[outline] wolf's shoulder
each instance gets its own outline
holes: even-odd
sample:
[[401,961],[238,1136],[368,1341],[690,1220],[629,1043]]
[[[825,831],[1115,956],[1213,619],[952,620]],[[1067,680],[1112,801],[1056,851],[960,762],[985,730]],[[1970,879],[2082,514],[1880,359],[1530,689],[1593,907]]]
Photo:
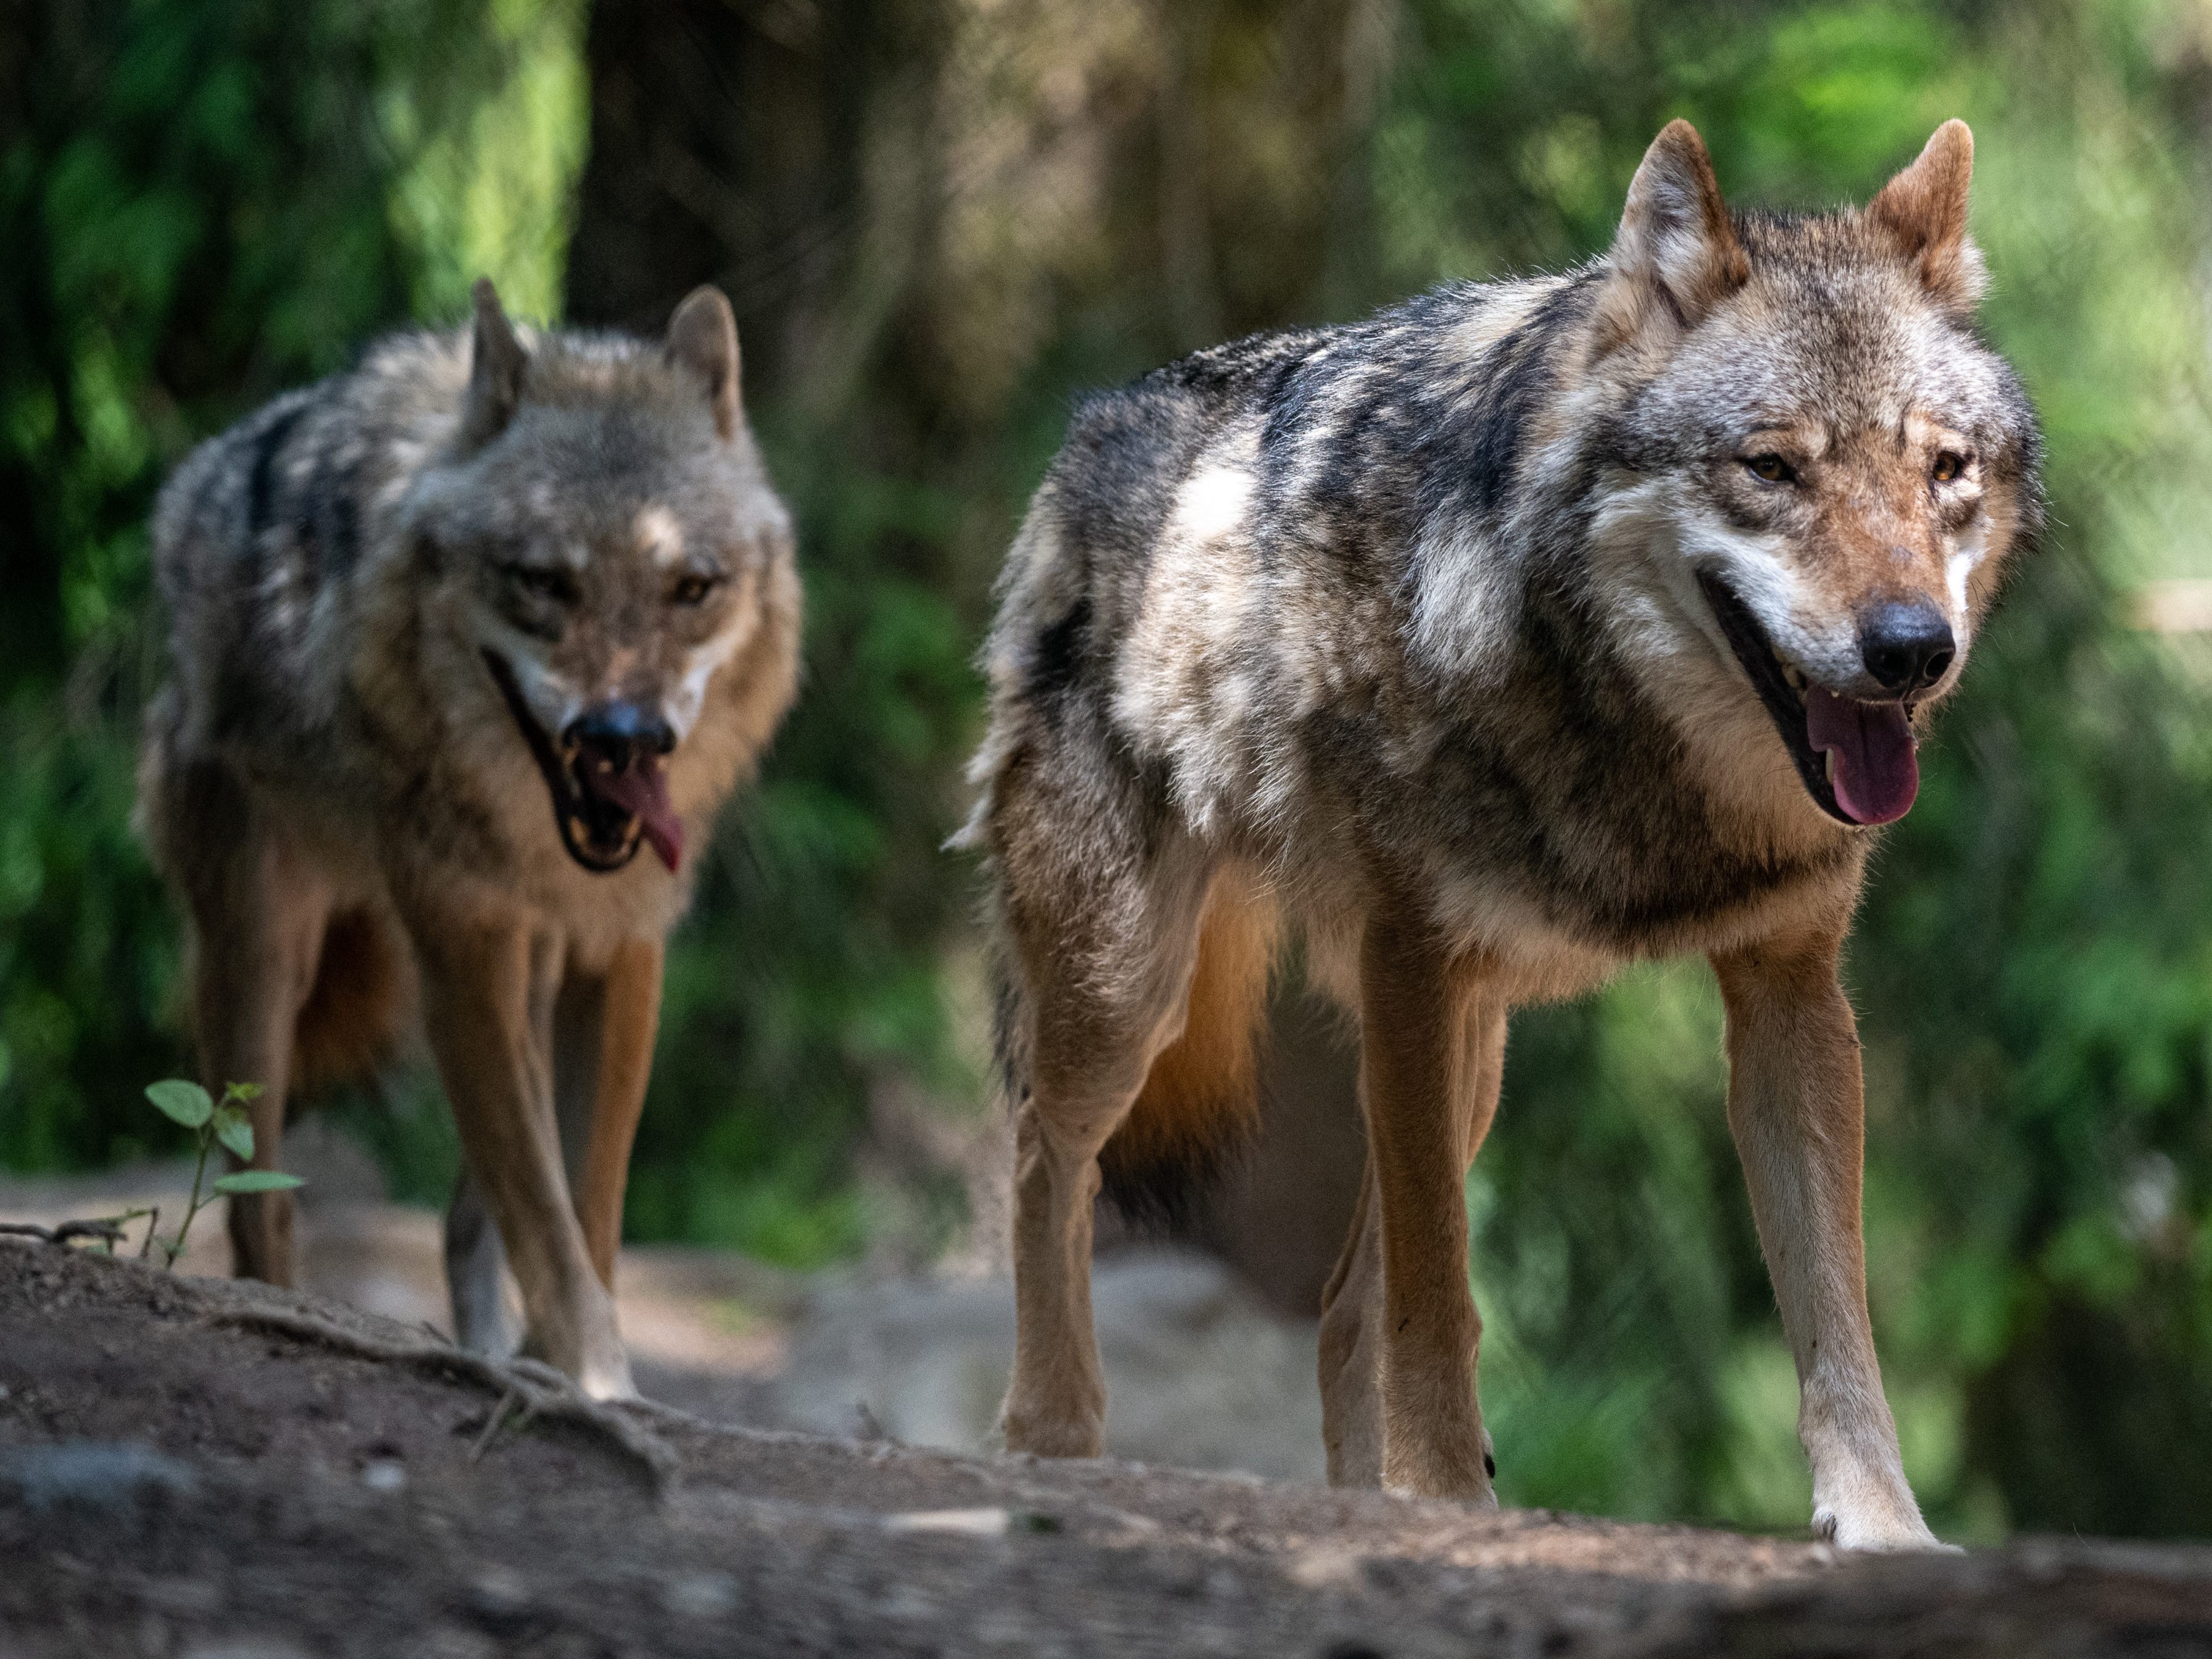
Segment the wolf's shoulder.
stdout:
[[1520,279],[1444,283],[1352,322],[1252,334],[1178,358],[1120,387],[1090,394],[1077,402],[1070,423],[1066,447],[1076,452],[1118,446],[1139,433],[1163,438],[1231,425],[1248,416],[1273,425],[1328,404],[1357,387],[1386,398],[1456,387],[1503,343],[1546,343],[1578,315],[1592,273],[1577,270]]
[[1317,328],[1259,332],[1186,355],[1119,386],[1089,392],[1076,399],[1054,471],[1061,478],[1102,466],[1115,471],[1180,452],[1244,415],[1271,402],[1283,382],[1337,331]]
[[306,605],[320,589],[345,582],[377,540],[382,517],[372,505],[393,481],[422,464],[449,433],[464,404],[468,364],[466,343],[453,337],[410,329],[372,339],[348,368],[275,397],[196,448],[175,471],[157,499],[152,526],[156,580],[173,607],[220,604]]
[[270,472],[277,455],[319,388],[313,386],[287,391],[193,447],[171,473],[158,495],[153,519],[154,539],[157,549],[224,535],[247,513],[250,492],[270,489]]

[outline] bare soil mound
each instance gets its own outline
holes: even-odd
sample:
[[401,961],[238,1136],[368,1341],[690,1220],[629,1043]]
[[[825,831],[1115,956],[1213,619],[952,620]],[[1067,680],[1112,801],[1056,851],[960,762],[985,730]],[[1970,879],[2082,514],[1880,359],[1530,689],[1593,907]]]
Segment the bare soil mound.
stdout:
[[2037,1542],[1962,1558],[1842,1561],[1821,1547],[1524,1512],[1500,1513],[1110,1462],[1053,1464],[714,1426],[660,1407],[589,1407],[527,1367],[501,1371],[455,1353],[432,1333],[264,1287],[180,1279],[99,1255],[0,1240],[0,1651],[13,1659],[115,1654],[269,1659],[294,1655],[1163,1654],[1358,1655],[2200,1655],[2212,1653],[2212,1551]]

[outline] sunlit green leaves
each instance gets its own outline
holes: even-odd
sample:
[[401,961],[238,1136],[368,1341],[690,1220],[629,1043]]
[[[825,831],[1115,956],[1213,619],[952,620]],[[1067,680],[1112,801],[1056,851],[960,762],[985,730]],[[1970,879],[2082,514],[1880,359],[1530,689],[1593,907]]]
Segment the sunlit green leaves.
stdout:
[[278,1171],[251,1170],[234,1172],[217,1178],[210,1184],[216,1192],[228,1195],[256,1194],[292,1189],[304,1184],[301,1177]]
[[405,89],[396,88],[382,111],[386,127],[415,158],[392,185],[391,221],[394,233],[418,264],[412,293],[417,311],[428,317],[458,317],[467,311],[469,287],[478,276],[493,276],[510,313],[532,321],[556,321],[561,316],[568,241],[574,215],[574,191],[589,126],[583,57],[584,0],[514,0],[491,8],[496,71],[468,116],[420,142],[422,112]]
[[210,1122],[215,1105],[206,1090],[196,1083],[178,1079],[168,1079],[149,1085],[144,1091],[147,1098],[168,1118],[186,1128],[198,1128]]
[[[32,1170],[137,1157],[172,1146],[136,1103],[137,1081],[173,1066],[179,943],[173,912],[130,827],[142,711],[165,668],[161,620],[153,611],[146,522],[161,477],[190,447],[274,392],[347,363],[368,335],[408,321],[419,299],[445,321],[458,307],[419,285],[432,262],[454,267],[476,255],[395,231],[400,184],[428,149],[472,143],[478,110],[532,73],[569,77],[543,120],[483,135],[530,176],[572,179],[583,136],[574,46],[582,10],[573,0],[513,0],[496,10],[443,0],[207,7],[183,0],[40,2],[25,14],[36,63],[18,70],[0,131],[0,495],[10,511],[0,575],[0,1028],[10,1064],[0,1084],[0,1161]],[[556,273],[566,216],[550,186],[497,204],[508,220],[456,201],[441,224],[507,224],[541,240],[533,269]],[[381,129],[377,112],[397,99],[412,112],[405,133]]]
[[227,1103],[216,1109],[212,1121],[213,1130],[218,1142],[241,1161],[250,1161],[253,1155],[254,1138],[251,1122],[246,1112],[238,1105]]

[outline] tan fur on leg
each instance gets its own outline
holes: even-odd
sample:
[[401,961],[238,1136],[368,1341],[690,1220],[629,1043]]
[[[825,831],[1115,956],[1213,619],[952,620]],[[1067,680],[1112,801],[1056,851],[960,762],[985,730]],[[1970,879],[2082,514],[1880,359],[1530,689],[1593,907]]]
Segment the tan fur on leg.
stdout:
[[416,932],[423,969],[426,1021],[470,1167],[498,1228],[522,1291],[530,1350],[570,1375],[593,1397],[623,1397],[635,1392],[617,1329],[612,1301],[593,1268],[582,1230],[568,1197],[554,1105],[548,1038],[561,961],[557,945],[520,925],[440,920],[436,927]]
[[1112,1125],[1103,1113],[1083,1125],[1060,1127],[1034,1098],[1018,1112],[1014,1251],[1017,1307],[1017,1353],[1000,1421],[1006,1449],[1050,1456],[1097,1456],[1103,1449],[1105,1389],[1093,1328],[1090,1280],[1093,1203],[1100,1183],[1095,1155]]
[[[254,1084],[262,1091],[248,1109],[254,1133],[253,1169],[279,1168],[288,1094],[293,1080],[296,1023],[313,990],[331,902],[326,884],[313,864],[256,809],[248,790],[222,765],[205,763],[160,773],[164,860],[181,873],[191,904],[194,943],[194,1020],[204,1083],[218,1097],[229,1083]],[[285,1286],[295,1283],[292,1194],[278,1191],[228,1200],[228,1224],[237,1273]]]
[[1323,1293],[1318,1346],[1327,1479],[1330,1486],[1374,1487],[1382,1485],[1382,1411],[1377,1383],[1379,1361],[1376,1309],[1381,1295],[1379,1204],[1375,1194],[1374,1163],[1370,1157],[1345,1246]]
[[1713,959],[1726,1005],[1731,1073],[1729,1115],[1801,1383],[1800,1434],[1813,1465],[1815,1533],[1849,1547],[1927,1547],[1934,1543],[1903,1474],[1894,1423],[1884,1398],[1867,1309],[1861,1214],[1863,1114],[1860,1054],[1851,1012],[1835,975],[1844,925],[1838,922]]
[[[1018,1109],[1013,1247],[1017,1304],[1016,1360],[1001,1419],[1006,1448],[1049,1455],[1097,1455],[1103,1449],[1105,1393],[1093,1328],[1090,1291],[1093,1202],[1100,1187],[1097,1154],[1127,1116],[1156,1057],[1179,1034],[1195,963],[1200,923],[1209,875],[1183,848],[1157,855],[1140,878],[1133,867],[1088,867],[1073,882],[1062,867],[1049,868],[1052,883],[1016,888],[1006,910],[1030,1026],[1029,1097]],[[1054,867],[1066,856],[1054,848],[1017,846],[1017,860],[1027,853]],[[1030,890],[1045,902],[1033,908],[1024,900]]]
[[[1324,1293],[1321,1343],[1321,1371],[1328,1482],[1343,1487],[1383,1485],[1383,1408],[1379,1382],[1385,1300],[1381,1213],[1374,1160],[1370,1153],[1366,1180],[1337,1269]],[[1462,1127],[1459,1170],[1462,1185],[1494,1118],[1502,1079],[1507,1012],[1502,1000],[1485,999],[1470,1006],[1461,1030],[1462,1054],[1454,1072],[1459,1085],[1454,1111]],[[1491,1473],[1486,1433],[1483,1437],[1486,1474]]]
[[1468,1236],[1462,1183],[1480,1068],[1467,1035],[1481,987],[1478,964],[1450,960],[1425,927],[1390,915],[1370,915],[1362,950],[1362,1067],[1379,1227],[1382,1291],[1378,1381],[1382,1405],[1383,1485],[1399,1492],[1494,1503],[1474,1382],[1480,1326],[1468,1282]]
[[571,972],[556,1012],[556,1087],[562,1100],[564,1141],[574,1133],[568,1124],[579,1119],[583,1145],[568,1158],[575,1206],[594,1268],[604,1285],[612,1291],[629,1158],[650,1074],[662,981],[663,949],[656,940],[635,939],[623,943],[604,975],[586,977]]

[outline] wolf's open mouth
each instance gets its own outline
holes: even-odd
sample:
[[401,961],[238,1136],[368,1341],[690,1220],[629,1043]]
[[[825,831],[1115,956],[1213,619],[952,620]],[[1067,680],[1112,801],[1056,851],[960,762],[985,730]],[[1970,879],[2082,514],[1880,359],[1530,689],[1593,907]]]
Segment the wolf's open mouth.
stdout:
[[635,751],[619,766],[586,744],[558,744],[531,713],[510,666],[498,653],[485,648],[483,657],[537,763],[550,793],[556,826],[566,850],[580,866],[597,873],[611,873],[625,867],[647,840],[672,873],[678,868],[683,848],[683,828],[668,799],[663,756]]
[[1918,776],[1916,747],[1906,704],[1901,701],[1866,702],[1831,693],[1788,666],[1750,611],[1718,577],[1700,569],[1697,580],[1734,652],[1771,717],[1810,796],[1830,816],[1852,825],[1881,825],[1903,817],[1917,796]]

